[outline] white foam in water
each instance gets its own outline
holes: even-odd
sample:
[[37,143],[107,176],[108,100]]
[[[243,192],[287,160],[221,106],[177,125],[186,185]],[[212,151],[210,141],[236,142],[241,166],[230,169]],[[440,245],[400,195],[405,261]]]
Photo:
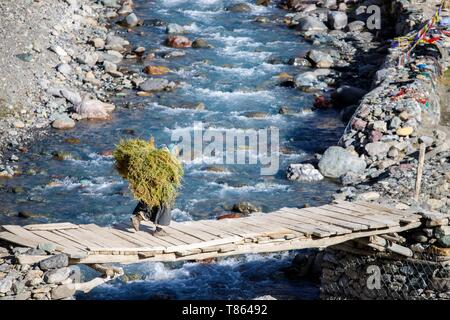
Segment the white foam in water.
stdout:
[[276,184],[264,182],[258,183],[252,186],[251,185],[247,186],[241,186],[239,187],[231,186],[227,184],[219,184],[215,182],[210,182],[211,185],[213,185],[221,187],[223,189],[219,192],[223,197],[228,192],[246,193],[251,192],[267,192],[271,191],[282,190],[289,191],[290,187],[288,185]]
[[172,217],[172,219],[179,222],[182,221],[192,221],[193,219],[191,215],[187,212],[176,208],[171,211]]
[[206,88],[196,88],[195,90],[198,94],[210,97],[224,99],[228,100],[232,99],[245,98],[256,98],[259,100],[267,101],[269,99],[274,100],[273,92],[267,90],[253,91],[248,92],[244,91],[239,91],[237,90],[232,92],[228,92],[217,90],[213,90]]

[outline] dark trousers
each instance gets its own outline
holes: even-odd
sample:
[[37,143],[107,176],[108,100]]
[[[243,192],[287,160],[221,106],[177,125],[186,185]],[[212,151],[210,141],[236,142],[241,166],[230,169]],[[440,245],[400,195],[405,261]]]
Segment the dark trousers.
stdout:
[[148,205],[141,201],[140,201],[134,210],[132,215],[136,215],[142,213],[147,220],[149,220],[158,225],[169,226],[171,219],[171,210],[167,205],[149,207]]

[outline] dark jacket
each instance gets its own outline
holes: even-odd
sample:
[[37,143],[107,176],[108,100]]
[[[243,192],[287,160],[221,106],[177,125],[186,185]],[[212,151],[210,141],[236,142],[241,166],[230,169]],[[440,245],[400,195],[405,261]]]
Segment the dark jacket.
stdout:
[[140,212],[142,212],[146,219],[151,221],[158,225],[169,226],[171,219],[171,208],[165,205],[159,206],[155,206],[151,208],[146,204],[144,202],[140,201],[134,210],[133,215],[137,215]]

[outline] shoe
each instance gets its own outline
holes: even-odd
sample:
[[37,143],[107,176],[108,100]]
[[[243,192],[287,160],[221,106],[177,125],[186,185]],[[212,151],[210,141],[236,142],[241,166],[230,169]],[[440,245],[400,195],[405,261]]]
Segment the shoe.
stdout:
[[161,236],[165,236],[168,235],[166,231],[163,228],[159,227],[155,227],[157,228],[153,231],[153,235]]
[[140,223],[142,219],[140,215],[134,215],[131,219],[131,223],[136,232],[138,232],[140,229]]

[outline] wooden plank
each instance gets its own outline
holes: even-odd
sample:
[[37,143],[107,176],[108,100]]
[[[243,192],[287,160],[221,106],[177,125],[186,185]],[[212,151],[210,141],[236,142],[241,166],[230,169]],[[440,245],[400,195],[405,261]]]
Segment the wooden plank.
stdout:
[[301,215],[291,212],[290,209],[284,209],[284,208],[272,214],[278,217],[291,220],[295,223],[302,225],[307,223],[319,230],[327,231],[332,233],[332,235],[337,234],[346,234],[352,232],[352,230],[345,228],[329,223],[320,221],[311,216],[311,214],[303,214]]
[[395,226],[399,224],[399,221],[397,217],[390,215],[384,215],[383,219],[382,216],[383,215],[378,212],[373,212],[371,211],[367,208],[360,208],[357,206],[347,203],[338,203],[336,206],[340,208],[350,210],[359,214],[359,216],[364,217],[368,217],[372,216],[376,214],[380,217],[379,219],[386,223],[389,226]]
[[[174,232],[169,232],[164,228],[167,233],[166,235],[161,235],[155,234],[151,235],[156,238],[164,240],[172,243],[175,245],[183,245],[188,243],[193,240],[181,240],[186,238],[181,235]],[[153,231],[153,225],[148,222],[145,221],[141,222],[141,229],[142,227],[143,226],[148,228]]]
[[81,254],[84,252],[86,252],[86,248],[82,245],[78,243],[72,241],[66,238],[60,236],[52,232],[44,230],[37,230],[33,232],[40,236],[60,245],[64,247],[63,252],[68,253],[71,255]]
[[196,229],[183,224],[184,223],[176,223],[172,222],[169,227],[174,230],[178,232],[183,233],[191,237],[198,239],[198,241],[207,241],[215,239],[219,238],[217,237],[207,233],[205,233],[200,230],[196,230]]
[[[363,225],[344,221],[334,218],[328,217],[321,215],[320,211],[316,210],[316,208],[307,208],[299,210],[291,209],[287,209],[287,211],[297,215],[299,215],[303,217],[309,217],[321,222],[328,223],[332,225],[336,225],[343,228],[348,229],[352,231],[358,231],[362,230],[367,229],[367,227]],[[313,214],[312,218],[308,213],[309,213]]]
[[373,211],[376,210],[376,211],[380,211],[384,214],[396,215],[397,216],[401,217],[401,221],[404,222],[413,222],[417,221],[421,219],[421,216],[412,212],[398,210],[393,208],[388,208],[377,204],[362,202],[356,202],[357,205],[362,206],[368,208]]
[[308,223],[301,223],[288,218],[285,214],[279,212],[267,214],[262,218],[274,224],[280,225],[289,229],[297,232],[301,232],[307,236],[326,237],[336,234],[336,230],[329,230],[331,229],[325,230],[324,228],[320,228],[315,225],[312,225]]
[[[203,220],[196,222],[198,223],[215,228],[220,229],[232,234],[234,236],[238,236],[242,238],[251,238],[260,233],[251,232],[248,230],[243,230],[239,228],[229,224],[223,222],[224,220],[228,220],[230,219],[225,219],[223,220]],[[220,224],[216,223],[220,221],[221,222]]]
[[367,219],[363,217],[360,217],[353,215],[343,213],[336,210],[325,208],[327,207],[324,206],[316,208],[316,209],[321,211],[321,214],[338,219],[350,222],[355,222],[363,225],[367,227],[364,229],[374,229],[382,227],[384,227],[384,224],[370,220]]
[[91,243],[92,245],[88,247],[94,246],[99,247],[97,246],[104,247],[109,247],[112,245],[106,239],[95,236],[94,235],[91,231],[83,229],[68,229],[64,230],[60,230],[62,233],[73,236],[75,238]]
[[78,237],[66,233],[67,228],[66,230],[52,230],[52,232],[60,236],[68,239],[78,243],[84,247],[86,251],[89,247],[97,246],[95,245],[97,244],[92,244],[92,243],[83,239],[79,239]]
[[30,231],[40,230],[38,231],[46,230],[48,231],[58,229],[58,230],[69,229],[74,229],[79,228],[79,226],[71,223],[63,222],[65,223],[40,224],[27,225],[23,227]]
[[187,224],[191,225],[195,225],[195,228],[205,232],[213,235],[217,237],[224,238],[231,236],[235,236],[236,235],[231,232],[227,232],[226,230],[214,227],[209,225],[203,224],[200,222],[203,221],[213,221],[211,220],[201,220],[202,221],[189,222],[184,222]]
[[115,229],[123,232],[138,239],[144,239],[146,240],[141,240],[145,242],[149,241],[158,245],[167,247],[168,246],[172,246],[179,242],[175,242],[177,241],[170,242],[170,238],[163,239],[159,239],[155,237],[149,232],[140,231],[136,232],[133,227],[129,226],[130,225],[126,223],[122,223],[114,226]]
[[24,238],[29,239],[38,243],[41,244],[49,243],[55,246],[55,249],[61,249],[61,247],[59,244],[49,240],[41,237],[25,229],[20,226],[14,225],[3,225],[2,227],[6,230],[19,236]]
[[270,223],[265,220],[260,218],[260,216],[251,216],[253,217],[246,218],[246,222],[254,223],[254,224],[263,226],[267,231],[267,235],[272,239],[284,239],[287,237],[295,238],[306,237],[305,233],[297,231],[294,231],[278,224]]
[[364,230],[366,230],[373,227],[370,221],[356,217],[352,216],[348,216],[344,214],[338,212],[334,212],[323,209],[319,207],[314,207],[316,208],[306,208],[305,211],[308,211],[318,215],[334,219],[345,222],[350,227],[351,225],[355,225],[356,227],[355,231]]
[[134,243],[140,247],[141,246],[148,246],[161,248],[165,248],[165,246],[163,246],[155,241],[153,241],[144,237],[141,237],[134,233],[128,232],[121,230],[112,228],[111,227],[110,232],[117,236],[117,237],[122,238],[130,242]]
[[178,251],[190,250],[195,249],[200,249],[211,246],[215,246],[220,245],[232,243],[240,241],[242,238],[238,236],[234,236],[236,237],[231,237],[222,239],[218,239],[209,241],[195,243],[177,246],[170,247],[165,250],[165,253],[170,253]]
[[84,225],[80,225],[80,227],[84,230],[86,230],[96,234],[107,240],[108,245],[110,246],[121,247],[126,247],[131,246],[129,242],[123,239],[116,236],[110,231],[113,228],[105,227],[100,227],[94,224],[88,224]]
[[12,233],[7,231],[2,231],[4,232],[0,232],[0,239],[2,239],[15,244],[26,247],[35,248],[37,247],[39,243],[35,242],[35,241],[18,236]]
[[389,226],[389,223],[386,223],[384,217],[379,215],[360,215],[360,214],[350,210],[338,207],[336,206],[327,205],[320,207],[326,210],[331,210],[335,212],[339,212],[344,214],[361,218],[365,219],[372,222],[376,228],[384,228]]

